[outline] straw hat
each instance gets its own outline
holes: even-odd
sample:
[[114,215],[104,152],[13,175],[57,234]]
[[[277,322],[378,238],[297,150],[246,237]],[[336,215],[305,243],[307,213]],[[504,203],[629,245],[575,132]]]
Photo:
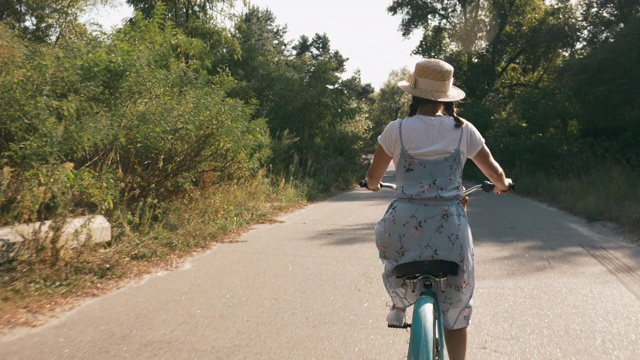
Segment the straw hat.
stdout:
[[425,59],[416,64],[413,74],[409,74],[406,81],[401,81],[397,84],[402,90],[415,96],[432,100],[445,102],[461,100],[465,97],[465,92],[453,85],[453,76],[454,68],[449,64],[441,60],[435,59]]

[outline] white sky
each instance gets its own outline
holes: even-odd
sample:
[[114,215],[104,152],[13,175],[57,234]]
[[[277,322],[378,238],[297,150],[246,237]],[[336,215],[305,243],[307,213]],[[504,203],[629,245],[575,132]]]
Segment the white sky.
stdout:
[[[405,67],[411,70],[419,58],[409,55],[419,42],[419,34],[415,34],[408,40],[403,39],[398,30],[401,17],[390,15],[386,10],[392,0],[326,0],[322,1],[300,0],[250,0],[251,4],[272,10],[278,24],[287,26],[287,40],[296,40],[303,34],[311,38],[315,33],[326,33],[331,42],[332,49],[337,50],[348,60],[346,76],[350,76],[355,69],[360,69],[363,83],[370,83],[378,90],[387,79],[390,72]],[[100,9],[96,17],[103,26],[108,27],[120,25],[123,18],[130,16],[131,10],[125,5],[123,0],[118,0],[121,5],[113,9]]]
[[249,0],[252,4],[262,8],[269,8],[275,16],[278,24],[287,25],[289,39],[296,39],[303,35],[311,37],[316,33],[327,33],[333,50],[337,50],[345,57],[349,59],[347,63],[347,75],[351,74],[356,68],[360,69],[363,83],[371,83],[376,89],[380,88],[387,79],[390,72],[405,67],[412,69],[419,58],[409,55],[419,42],[418,34],[414,34],[410,40],[403,39],[398,29],[401,17],[390,15],[385,9],[391,4],[391,0],[327,0],[321,1],[299,0]]

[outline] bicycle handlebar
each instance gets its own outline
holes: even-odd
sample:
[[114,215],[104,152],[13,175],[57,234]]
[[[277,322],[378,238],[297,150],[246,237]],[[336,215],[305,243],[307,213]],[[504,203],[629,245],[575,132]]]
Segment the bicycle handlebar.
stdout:
[[[396,185],[391,183],[387,183],[381,182],[380,185],[381,188],[387,188],[393,190],[397,189],[396,188]],[[367,183],[364,179],[360,181],[359,186],[362,188],[367,188]]]
[[[481,190],[485,192],[491,192],[495,188],[494,184],[488,181],[484,181],[482,184],[476,185],[464,191],[464,195],[466,196],[476,191]],[[514,184],[510,184],[508,191],[516,190],[516,185]]]
[[[464,195],[466,196],[474,192],[481,190],[487,193],[493,191],[495,185],[489,181],[485,181],[481,184],[476,185],[464,191]],[[380,185],[381,188],[387,188],[392,190],[396,190],[396,185],[391,183],[387,183],[381,182]],[[366,188],[367,184],[366,180],[361,180],[359,184],[360,188]],[[509,191],[516,190],[516,185],[512,183],[509,187]]]

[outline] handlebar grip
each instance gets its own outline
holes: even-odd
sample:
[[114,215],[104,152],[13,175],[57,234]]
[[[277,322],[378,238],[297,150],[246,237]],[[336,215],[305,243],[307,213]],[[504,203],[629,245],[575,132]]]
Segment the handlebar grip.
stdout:
[[[482,184],[482,190],[485,192],[490,192],[494,190],[495,184],[492,183],[488,181],[484,181]],[[509,191],[517,190],[516,189],[516,185],[512,183],[512,184],[509,185]]]
[[490,192],[494,189],[495,185],[492,183],[488,181],[484,181],[482,184],[482,190],[487,193]]

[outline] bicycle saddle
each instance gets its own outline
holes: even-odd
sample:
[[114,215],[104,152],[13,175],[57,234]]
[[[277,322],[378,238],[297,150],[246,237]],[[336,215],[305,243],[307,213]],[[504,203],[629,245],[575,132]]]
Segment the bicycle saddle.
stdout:
[[418,261],[401,264],[397,266],[393,269],[393,274],[398,278],[404,278],[410,276],[414,276],[418,277],[422,275],[430,275],[435,277],[450,276],[448,275],[454,276],[458,274],[459,268],[458,264],[454,262],[443,260],[429,260],[425,261]]

